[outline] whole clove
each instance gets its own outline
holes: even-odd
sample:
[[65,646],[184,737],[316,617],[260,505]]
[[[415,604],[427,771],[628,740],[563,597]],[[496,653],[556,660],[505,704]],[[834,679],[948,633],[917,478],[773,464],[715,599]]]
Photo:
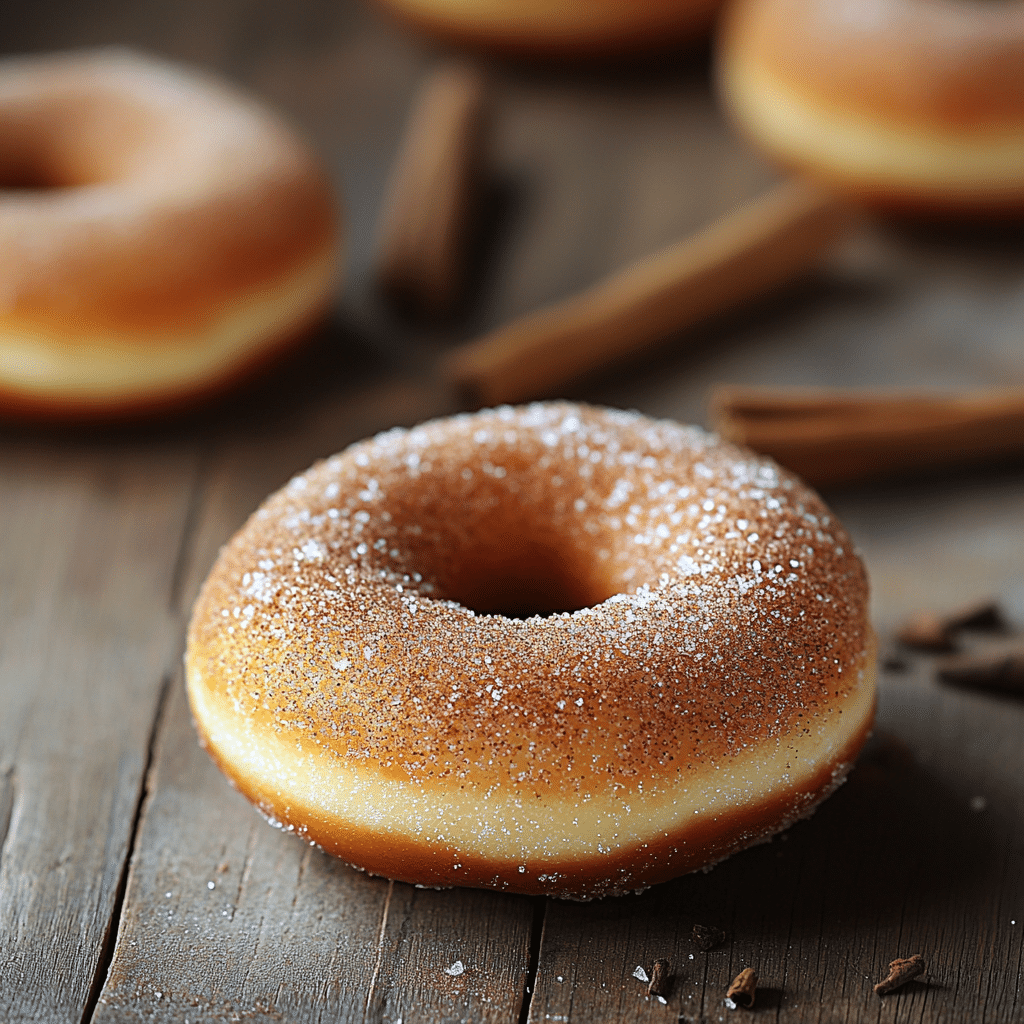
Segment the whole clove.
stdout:
[[889,963],[889,973],[885,978],[874,986],[874,992],[880,996],[885,995],[901,987],[925,972],[926,968],[923,958],[920,954],[914,954],[904,959],[897,959]]
[[649,996],[654,996],[664,998],[669,994],[671,978],[670,973],[670,962],[666,959],[657,959],[653,965],[647,992]]
[[748,1009],[754,1005],[758,976],[754,968],[746,968],[738,974],[729,987],[726,994],[725,1003],[730,1010],[739,1008]]
[[725,942],[726,936],[725,932],[718,928],[701,924],[693,924],[692,939],[699,952],[707,952],[720,946]]

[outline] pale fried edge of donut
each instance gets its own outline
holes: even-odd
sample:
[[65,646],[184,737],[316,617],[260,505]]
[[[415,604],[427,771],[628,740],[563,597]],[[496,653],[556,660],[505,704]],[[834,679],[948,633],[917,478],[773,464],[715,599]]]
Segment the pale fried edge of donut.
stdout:
[[[550,798],[523,814],[522,802],[478,794],[466,798],[447,791],[440,784],[431,791],[413,783],[365,778],[343,768],[337,756],[323,753],[292,730],[271,735],[238,734],[239,721],[223,697],[220,709],[187,661],[187,684],[193,715],[204,746],[224,773],[268,818],[371,874],[432,886],[472,886],[585,899],[629,891],[709,866],[744,848],[764,842],[810,812],[842,783],[870,730],[875,710],[875,640],[871,633],[866,651],[844,668],[856,673],[858,683],[818,721],[815,753],[800,758],[801,771],[793,772],[794,747],[807,742],[792,736],[780,738],[771,759],[755,754],[714,766],[716,802],[709,804],[703,791],[687,803],[672,787],[661,797],[634,793],[628,799],[640,809],[624,813],[624,799],[575,801]],[[417,807],[419,821],[442,822],[445,833],[431,837],[394,825],[392,808]],[[830,738],[824,733],[836,713],[847,712],[842,733]],[[570,828],[593,830],[589,841],[572,844],[564,841]],[[729,779],[748,795],[738,807],[722,783]],[[648,827],[619,840],[630,821],[642,821]],[[343,805],[362,789],[363,811]],[[783,768],[790,769],[790,780],[780,792],[773,780],[783,777]],[[613,819],[599,832],[600,818]],[[514,832],[525,838],[517,845]],[[334,800],[324,798],[333,788]]]
[[959,135],[895,124],[888,126],[815,100],[766,70],[734,54],[719,63],[718,77],[719,93],[736,122],[755,144],[787,164],[817,175],[838,188],[870,200],[914,207],[946,206],[985,210],[1024,208],[1024,132],[992,131]]
[[249,363],[291,339],[302,326],[322,315],[335,291],[338,279],[338,252],[333,240],[327,251],[320,251],[280,284],[240,298],[222,310],[216,322],[204,333],[155,335],[110,334],[65,341],[66,331],[30,334],[6,332],[0,319],[0,393],[17,405],[20,401],[30,408],[67,405],[83,413],[93,406],[104,408],[162,402],[171,396],[201,391],[220,380],[231,378]]
[[443,12],[441,3],[421,0],[376,0],[378,6],[408,28],[438,38],[495,53],[544,58],[603,58],[668,50],[698,40],[710,30],[723,0],[693,0],[672,17],[663,16],[642,21],[640,8],[623,3],[617,16],[595,25],[595,18],[563,16],[559,26],[551,19],[526,16],[519,10],[513,20],[504,10],[484,16]]

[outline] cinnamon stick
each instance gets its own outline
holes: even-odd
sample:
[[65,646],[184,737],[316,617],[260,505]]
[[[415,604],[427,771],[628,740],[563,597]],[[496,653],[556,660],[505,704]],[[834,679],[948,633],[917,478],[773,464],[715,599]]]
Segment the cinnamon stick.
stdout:
[[844,483],[911,470],[938,468],[1024,453],[1024,389],[1003,389],[942,396],[917,392],[891,392],[723,387],[714,392],[710,404],[710,422],[722,436],[767,455],[817,485]]
[[849,227],[855,217],[848,206],[808,183],[793,179],[694,235],[609,277],[579,295],[499,329],[452,353],[445,366],[448,374],[474,404],[488,405],[525,400],[551,393],[585,373],[639,351],[713,315],[770,292],[813,268],[826,248]]
[[1018,639],[984,650],[945,657],[936,664],[937,677],[943,682],[966,688],[999,690],[1008,693],[1024,694],[1024,642]]
[[385,194],[375,259],[375,274],[378,286],[388,298],[419,317],[440,318],[450,313],[462,296],[466,272],[466,248],[481,176],[481,142],[485,100],[485,84],[481,75],[466,66],[444,66],[429,76],[414,103],[401,150]]

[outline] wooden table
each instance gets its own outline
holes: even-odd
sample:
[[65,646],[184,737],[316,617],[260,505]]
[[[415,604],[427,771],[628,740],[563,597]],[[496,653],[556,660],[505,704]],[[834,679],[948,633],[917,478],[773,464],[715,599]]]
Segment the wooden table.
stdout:
[[[442,54],[354,2],[265,3],[260,0],[113,0],[79,5],[8,0],[0,45],[11,52],[125,41],[221,72],[289,113],[327,157],[346,207],[349,283],[332,322],[271,381],[251,387],[209,411],[172,422],[112,430],[2,428],[0,439],[0,1014],[2,1022],[264,1021],[497,1022],[724,1021],[724,986],[741,967],[755,966],[762,980],[755,1017],[790,1022],[995,1022],[1024,1020],[1024,706],[1009,698],[952,690],[935,683],[927,657],[910,657],[907,671],[883,673],[877,730],[849,783],[807,823],[714,869],[637,895],[587,905],[472,891],[430,891],[363,876],[267,826],[227,784],[195,743],[179,669],[187,610],[218,548],[266,494],[313,460],[368,434],[456,409],[434,369],[452,343],[559,296],[709,220],[762,189],[772,175],[726,127],[711,98],[707,57],[696,53],[633,69],[565,70],[495,65],[491,240],[472,307],[455,329],[424,331],[394,320],[372,295],[367,268],[382,186],[416,81]],[[574,384],[566,395],[699,422],[711,382],[971,386],[1024,380],[1024,247],[1021,230],[904,229],[878,225],[859,236],[814,281],[666,343],[642,361]],[[994,594],[1018,627],[1024,622],[1024,472],[1019,465],[846,490],[827,495],[860,544],[873,578],[874,619],[887,655],[901,614]],[[929,977],[882,1001],[870,989],[893,957],[924,954]],[[675,981],[666,1005],[648,998],[634,970],[668,957]],[[726,944],[705,954],[691,944],[694,922],[724,928]]]

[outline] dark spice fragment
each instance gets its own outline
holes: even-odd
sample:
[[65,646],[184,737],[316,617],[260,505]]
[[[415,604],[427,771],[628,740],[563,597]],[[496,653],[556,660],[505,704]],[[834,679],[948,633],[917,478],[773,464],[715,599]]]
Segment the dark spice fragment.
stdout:
[[874,986],[875,993],[881,996],[889,993],[899,988],[925,972],[925,964],[920,954],[914,954],[905,959],[898,959],[890,962],[888,976]]
[[754,1005],[758,976],[755,970],[751,968],[746,968],[738,974],[729,987],[725,999],[726,1006],[730,1009],[744,1008],[749,1009]]
[[694,924],[692,934],[692,939],[700,952],[707,952],[723,944],[726,938],[726,934],[723,930],[713,927],[700,924]]
[[659,959],[654,962],[647,991],[649,996],[667,997],[671,987],[670,964],[667,959]]

